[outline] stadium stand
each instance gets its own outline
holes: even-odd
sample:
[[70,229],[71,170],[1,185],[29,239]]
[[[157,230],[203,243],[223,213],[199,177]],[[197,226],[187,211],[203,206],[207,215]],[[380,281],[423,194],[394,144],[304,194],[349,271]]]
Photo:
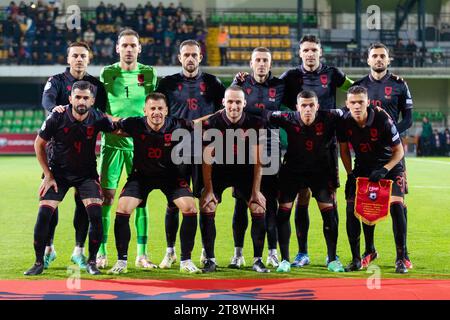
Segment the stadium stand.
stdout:
[[166,7],[161,4],[155,8],[149,1],[145,6],[139,5],[135,8],[128,8],[122,3],[117,7],[110,4],[106,5],[102,2],[97,8],[82,8],[81,29],[66,30],[65,18],[61,13],[59,8],[52,3],[47,4],[40,0],[35,4],[28,5],[22,0],[18,6],[13,2],[6,8],[0,10],[0,30],[2,35],[0,39],[0,63],[7,64],[41,65],[59,63],[64,65],[67,44],[76,40],[83,40],[89,43],[93,51],[92,64],[109,64],[115,62],[116,58],[114,49],[116,37],[119,30],[125,27],[133,27],[142,37],[143,50],[141,59],[143,63],[154,65],[176,65],[177,44],[186,39],[195,39],[203,43],[205,39],[205,24],[203,18],[198,14],[193,18],[193,12],[189,9],[180,6],[176,7],[172,4]]

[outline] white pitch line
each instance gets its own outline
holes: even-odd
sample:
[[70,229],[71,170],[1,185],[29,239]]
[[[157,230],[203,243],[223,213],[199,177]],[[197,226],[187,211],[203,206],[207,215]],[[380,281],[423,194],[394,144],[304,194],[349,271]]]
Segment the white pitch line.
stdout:
[[409,184],[408,188],[416,188],[433,189],[450,189],[450,186],[410,186]]
[[415,161],[427,163],[434,163],[450,165],[450,162],[435,160],[430,160],[415,158],[405,158],[407,159],[406,161],[407,163],[412,160]]

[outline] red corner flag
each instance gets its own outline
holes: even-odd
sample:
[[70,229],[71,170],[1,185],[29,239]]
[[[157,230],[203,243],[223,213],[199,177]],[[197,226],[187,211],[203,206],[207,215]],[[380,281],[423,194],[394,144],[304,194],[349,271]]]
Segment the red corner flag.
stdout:
[[368,225],[374,225],[388,216],[390,205],[390,198],[393,180],[382,179],[378,182],[370,182],[368,178],[364,177],[358,177],[356,187],[355,212],[355,216]]

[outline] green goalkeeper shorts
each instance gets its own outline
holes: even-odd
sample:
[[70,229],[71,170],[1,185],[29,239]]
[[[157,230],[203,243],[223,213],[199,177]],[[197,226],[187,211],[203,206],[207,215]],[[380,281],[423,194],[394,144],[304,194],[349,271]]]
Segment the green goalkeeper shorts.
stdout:
[[128,176],[132,169],[133,155],[133,151],[122,150],[103,146],[101,147],[100,166],[100,177],[101,187],[105,189],[117,189],[120,179],[122,171],[124,166]]

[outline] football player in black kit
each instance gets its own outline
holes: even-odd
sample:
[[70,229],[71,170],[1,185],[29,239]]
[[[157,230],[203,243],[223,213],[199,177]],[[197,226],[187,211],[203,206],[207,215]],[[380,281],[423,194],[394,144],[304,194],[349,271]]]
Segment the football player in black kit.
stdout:
[[[260,144],[258,140],[259,129],[265,127],[261,118],[242,112],[246,105],[244,91],[238,86],[231,85],[225,92],[225,96],[223,100],[224,109],[203,122],[204,133],[203,137],[205,145],[211,138],[215,142],[205,146],[203,153],[203,176],[204,184],[200,204],[200,229],[207,259],[204,264],[203,272],[216,272],[216,266],[214,250],[214,245],[216,236],[215,219],[215,212],[224,190],[229,187],[233,187],[237,196],[246,200],[251,213],[252,221],[251,234],[253,242],[254,255],[253,270],[257,272],[269,272],[261,260],[264,246],[265,232],[264,214],[265,210],[265,199],[260,190],[262,170],[259,153]],[[223,159],[233,159],[233,164],[228,163]],[[218,137],[209,136],[213,132],[217,133]],[[240,158],[245,154],[245,159]]]
[[[404,152],[398,131],[394,123],[387,113],[380,109],[371,107],[365,87],[353,86],[348,90],[346,104],[349,110],[338,124],[337,134],[340,145],[341,158],[348,176],[345,190],[348,208],[346,224],[348,236],[352,254],[352,262],[346,267],[346,271],[353,271],[361,269],[360,242],[361,225],[359,220],[354,213],[354,205],[356,189],[356,177],[368,177],[370,181],[377,182],[381,179],[389,179],[393,181],[391,197],[390,212],[392,218],[396,252],[395,272],[400,273],[407,273],[408,271],[404,261],[406,252],[406,222],[403,205],[404,193],[404,169],[402,163]],[[350,143],[355,151],[355,165],[352,169],[351,155],[349,148]]]
[[155,189],[160,189],[166,196],[168,201],[172,202],[181,210],[183,217],[180,233],[181,245],[181,256],[180,271],[188,273],[201,273],[201,270],[197,268],[191,259],[191,252],[193,248],[197,226],[197,211],[194,199],[188,183],[172,161],[171,156],[172,149],[176,143],[172,142],[172,133],[178,129],[193,130],[194,122],[186,119],[177,119],[173,117],[167,117],[168,109],[165,96],[157,92],[149,94],[146,98],[144,117],[132,117],[119,120],[116,125],[122,132],[132,137],[134,145],[133,166],[132,171],[120,195],[114,226],[114,230],[118,255],[118,261],[108,273],[119,274],[127,272],[127,254],[131,233],[129,223],[130,216],[134,209],[143,202],[147,201],[148,194]]
[[[299,53],[302,63],[298,66],[289,70],[282,74],[280,78],[285,81],[285,95],[286,105],[294,111],[297,101],[297,95],[303,90],[310,90],[316,93],[321,110],[336,109],[336,92],[337,88],[345,91],[350,87],[353,82],[338,68],[326,65],[320,62],[320,58],[322,54],[322,50],[319,38],[313,35],[304,35],[300,41]],[[310,263],[307,246],[307,240],[309,225],[309,218],[308,207],[310,196],[309,189],[305,189],[299,194],[295,211],[295,220],[299,250],[292,265],[295,267],[301,267]],[[335,141],[334,146],[337,157],[337,144]]]
[[[389,50],[383,43],[373,43],[368,50],[368,58],[367,62],[371,69],[370,74],[361,79],[356,81],[354,85],[359,85],[367,88],[369,100],[372,106],[381,108],[387,112],[394,122],[401,136],[405,131],[411,127],[413,120],[412,114],[413,104],[412,98],[408,87],[405,81],[399,77],[391,73],[387,69],[390,63]],[[375,226],[371,226],[363,224],[363,228],[366,246],[362,259],[362,267],[366,268],[378,255],[374,245],[374,232]],[[406,250],[405,259],[405,264],[408,269],[412,269],[412,264]],[[405,219],[407,219],[407,208],[404,202],[404,206]],[[405,159],[403,159],[404,170],[406,174]]]
[[343,113],[340,109],[320,110],[316,93],[305,90],[298,94],[297,112],[283,112],[277,111],[273,112],[265,110],[258,112],[271,123],[278,125],[286,130],[288,139],[288,146],[279,175],[279,194],[278,198],[279,206],[277,216],[278,237],[282,260],[276,272],[289,272],[291,268],[289,253],[289,245],[291,232],[290,217],[294,201],[297,195],[302,189],[309,188],[316,200],[322,215],[323,223],[323,231],[327,246],[327,269],[334,272],[343,272],[344,269],[336,254],[338,234],[338,223],[335,205],[336,191],[338,184],[338,162],[333,146],[336,133],[336,124]]
[[[23,274],[28,275],[37,275],[42,273],[44,268],[44,257],[45,245],[48,238],[51,218],[55,210],[64,197],[70,187],[75,187],[86,209],[90,225],[89,232],[89,254],[86,269],[92,275],[101,274],[96,266],[96,255],[103,235],[101,215],[102,194],[98,179],[95,150],[97,134],[101,131],[112,132],[115,128],[113,122],[103,113],[91,108],[94,102],[94,94],[89,81],[76,81],[71,89],[70,103],[62,113],[54,112],[50,114],[42,126],[35,142],[35,151],[39,162],[44,172],[44,177],[39,190],[40,199],[38,216],[34,231],[34,246],[36,258],[35,264]],[[46,147],[47,143],[52,144],[47,155]]]
[[[194,40],[185,40],[180,45],[178,58],[182,66],[181,72],[163,78],[159,83],[156,92],[161,92],[166,96],[168,101],[169,115],[181,119],[195,120],[211,114],[222,108],[221,105],[224,94],[225,88],[219,79],[215,76],[201,71],[199,66],[203,58],[200,49],[200,44]],[[179,209],[172,203],[168,203],[165,219],[166,235],[167,247],[165,256],[159,266],[161,268],[170,268],[172,264],[176,262],[175,244],[179,221]],[[186,176],[188,182],[192,178],[194,196],[200,197],[201,181],[201,165],[192,165],[186,164],[181,167]],[[204,250],[202,252],[201,264],[204,259]]]
[[[45,86],[42,97],[42,105],[45,110],[49,112],[64,112],[66,104],[69,104],[69,98],[73,84],[77,81],[84,80],[91,83],[95,101],[93,107],[103,112],[106,110],[106,93],[103,84],[96,78],[86,72],[87,67],[89,63],[90,48],[85,42],[72,42],[67,49],[67,61],[69,65],[63,73],[57,74],[49,78]],[[88,232],[89,223],[87,214],[83,203],[79,195],[76,192],[75,197],[76,206],[73,223],[75,228],[75,234],[76,244],[71,258],[72,262],[78,264],[80,268],[86,268],[86,258],[84,255],[84,245]],[[49,233],[49,238],[45,249],[44,262],[44,268],[48,268],[51,262],[56,259],[56,252],[53,244],[53,240],[56,226],[58,222],[58,208],[56,208],[51,219]]]
[[[278,111],[283,101],[284,93],[284,82],[271,74],[271,66],[272,58],[270,50],[264,47],[258,47],[253,50],[250,63],[252,70],[252,74],[243,78],[241,82],[238,77],[233,82],[233,84],[240,86],[244,91],[247,104],[244,110],[246,112],[256,109],[262,109],[272,111]],[[266,213],[265,218],[268,246],[269,251],[266,264],[274,267],[278,267],[279,263],[277,252],[277,232],[276,223],[277,201],[277,171],[270,175],[263,175],[261,185],[261,190],[266,199]],[[233,219],[233,233],[235,249],[234,255],[231,260],[229,267],[234,268],[239,268],[245,265],[245,261],[243,255],[244,236],[248,225],[247,204],[243,198],[236,198]],[[271,150],[271,143],[267,143],[267,153],[269,157],[272,155],[279,160],[280,156],[279,146],[277,143],[277,150]],[[278,142],[280,137],[274,137],[268,131],[268,140],[276,138]],[[277,129],[276,124],[268,125],[268,129]],[[276,134],[276,130],[272,133]]]

